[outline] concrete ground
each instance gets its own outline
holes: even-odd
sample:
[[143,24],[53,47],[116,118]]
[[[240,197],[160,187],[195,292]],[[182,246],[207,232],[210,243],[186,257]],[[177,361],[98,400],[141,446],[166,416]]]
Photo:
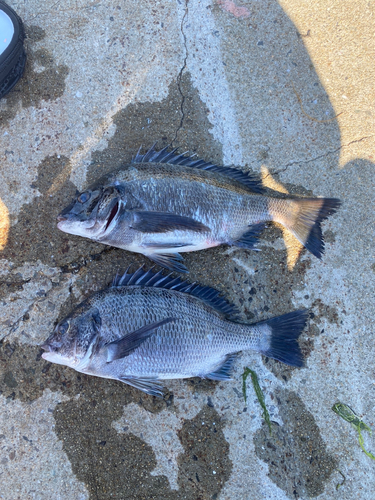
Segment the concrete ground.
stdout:
[[[375,2],[366,0],[262,0],[128,0],[124,2],[112,0],[8,0],[26,22],[28,62],[24,78],[0,104],[0,407],[0,499],[204,499],[372,499],[375,486],[374,463],[360,448],[355,430],[330,409],[338,401],[348,404],[369,426],[374,426],[375,373],[373,359],[375,253],[374,249],[374,55]],[[257,321],[306,306],[312,313],[301,340],[307,367],[294,370],[251,353],[243,353],[237,362],[233,380],[227,383],[193,380],[168,383],[165,399],[156,399],[120,383],[82,375],[73,370],[43,361],[39,347],[56,324],[91,292],[106,287],[114,275],[131,264],[149,263],[145,258],[57,231],[55,218],[75,194],[103,174],[128,163],[141,145],[147,148],[157,141],[160,147],[171,143],[217,163],[241,166],[263,176],[266,185],[281,192],[342,198],[342,208],[323,225],[327,251],[322,262],[299,248],[292,236],[274,227],[263,233],[260,253],[223,247],[187,255],[188,279],[216,287],[238,306],[245,321]],[[241,374],[246,366],[257,372],[273,424],[270,436],[250,381],[244,403]],[[365,448],[375,451],[375,441],[365,434]]]

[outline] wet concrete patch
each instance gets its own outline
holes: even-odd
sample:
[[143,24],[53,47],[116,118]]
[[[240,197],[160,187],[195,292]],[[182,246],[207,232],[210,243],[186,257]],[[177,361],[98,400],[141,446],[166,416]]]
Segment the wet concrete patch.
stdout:
[[192,153],[196,153],[208,161],[220,163],[222,158],[222,147],[213,137],[210,133],[211,125],[207,118],[208,111],[191,82],[189,73],[184,73],[179,85],[176,81],[171,83],[167,98],[155,103],[148,102],[131,104],[116,114],[114,120],[116,131],[114,135],[108,142],[108,146],[105,150],[94,152],[92,156],[92,162],[88,169],[87,178],[87,185],[94,183],[101,177],[129,163],[141,146],[146,150],[157,142],[156,150],[173,143],[173,146],[180,148],[181,152],[188,150]]
[[216,499],[225,483],[229,478],[232,468],[232,463],[229,457],[229,446],[225,439],[222,431],[223,427],[219,414],[211,406],[206,406],[191,420],[186,420],[178,435],[182,445],[185,449],[185,453],[178,458],[179,466],[179,484],[181,492],[190,493],[186,498],[198,499]]
[[319,324],[321,321],[321,317],[325,317],[330,324],[334,323],[338,325],[339,317],[337,309],[335,307],[324,304],[321,299],[316,299],[311,306],[312,309],[317,311],[317,316],[313,315],[315,320]]
[[37,178],[30,188],[39,190],[42,195],[35,198],[31,204],[27,204],[22,207],[16,224],[10,227],[7,244],[0,254],[0,258],[11,260],[16,266],[28,262],[35,262],[39,260],[50,266],[62,266],[91,253],[98,253],[103,250],[103,246],[78,238],[73,238],[58,230],[56,224],[56,218],[62,208],[71,202],[76,190],[73,184],[68,179],[54,195],[49,195],[47,192],[53,181],[64,169],[69,161],[65,156],[54,155],[45,158],[39,166]]
[[308,411],[303,402],[296,393],[283,389],[276,389],[275,397],[279,407],[279,412],[284,424],[281,426],[274,422],[272,424],[272,434],[271,437],[267,425],[263,424],[262,428],[257,431],[254,437],[255,451],[258,457],[269,465],[269,474],[272,481],[292,499],[311,497],[315,497],[323,493],[326,483],[338,465],[334,457],[328,453],[318,427],[312,414]]
[[139,438],[130,433],[118,434],[111,424],[122,416],[124,400],[111,390],[98,393],[90,388],[86,388],[80,397],[60,405],[55,409],[56,433],[63,443],[63,448],[72,464],[72,468],[78,479],[84,482],[90,493],[90,498],[97,499],[115,498],[120,499],[187,499],[192,500],[216,498],[230,474],[231,462],[228,456],[229,446],[224,437],[220,417],[215,410],[207,406],[193,420],[186,420],[178,436],[185,451],[179,458],[179,492],[171,490],[166,476],[154,476],[149,473],[156,467],[155,455],[151,447]]
[[[45,38],[45,33],[43,29],[37,26],[25,26],[27,60],[24,74],[18,83],[14,88],[6,97],[6,103],[4,107],[0,107],[0,123],[4,124],[16,115],[20,102],[23,108],[33,106],[37,108],[40,104],[42,100],[47,101],[54,100],[62,96],[65,89],[65,80],[69,71],[67,66],[56,64],[52,55],[49,51],[43,48],[36,48],[35,44]],[[48,135],[43,139],[48,140]]]

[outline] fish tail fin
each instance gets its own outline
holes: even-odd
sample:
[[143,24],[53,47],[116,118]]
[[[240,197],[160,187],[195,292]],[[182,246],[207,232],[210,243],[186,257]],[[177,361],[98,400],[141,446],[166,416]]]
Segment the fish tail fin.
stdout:
[[321,222],[329,216],[337,211],[341,204],[340,200],[335,198],[304,198],[298,199],[288,200],[289,209],[286,215],[277,221],[280,222],[295,235],[295,236],[313,255],[321,259],[324,252],[324,241],[321,226]]
[[272,358],[292,366],[301,367],[304,365],[304,359],[299,345],[297,340],[304,328],[307,320],[308,314],[308,310],[299,310],[261,322],[256,324],[256,328],[260,328],[261,334],[257,350],[264,355]]

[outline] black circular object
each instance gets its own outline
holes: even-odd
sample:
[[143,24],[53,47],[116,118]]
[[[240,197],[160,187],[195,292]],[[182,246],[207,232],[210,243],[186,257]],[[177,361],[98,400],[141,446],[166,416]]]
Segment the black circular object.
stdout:
[[26,55],[23,44],[25,36],[24,29],[22,21],[15,11],[11,8],[2,0],[0,0],[0,99],[11,90],[21,77],[24,71],[26,60]]

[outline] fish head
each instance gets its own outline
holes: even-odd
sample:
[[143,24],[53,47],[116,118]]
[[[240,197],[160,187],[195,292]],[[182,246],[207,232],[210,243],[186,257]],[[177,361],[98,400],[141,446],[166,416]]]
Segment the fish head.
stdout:
[[41,347],[45,352],[41,355],[45,360],[77,369],[83,369],[88,363],[95,352],[99,342],[101,321],[98,309],[92,307],[88,307],[83,303],[69,316],[57,324],[52,333]]
[[112,230],[119,216],[122,203],[119,189],[115,186],[108,186],[103,188],[89,189],[79,194],[70,206],[64,209],[57,218],[58,222],[57,227],[61,230],[67,233],[90,238],[90,239],[99,240],[106,234]]

